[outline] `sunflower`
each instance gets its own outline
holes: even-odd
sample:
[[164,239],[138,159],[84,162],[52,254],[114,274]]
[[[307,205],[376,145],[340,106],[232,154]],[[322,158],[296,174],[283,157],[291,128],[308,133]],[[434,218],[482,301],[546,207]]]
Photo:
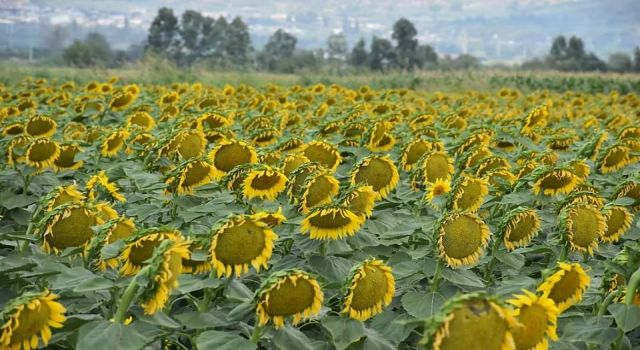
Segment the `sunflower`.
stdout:
[[189,242],[168,240],[163,242],[155,249],[149,263],[148,278],[147,285],[141,296],[142,306],[146,315],[152,315],[164,308],[168,300],[172,290],[178,287],[178,278],[183,271],[182,263],[183,259],[187,259],[191,256],[188,248]]
[[364,217],[355,213],[344,206],[334,204],[317,207],[311,210],[302,221],[301,228],[302,234],[310,232],[310,238],[323,240],[328,239],[335,240],[354,235],[360,228],[365,221]]
[[53,166],[55,161],[60,156],[61,150],[59,145],[57,142],[44,138],[39,138],[32,141],[29,144],[26,150],[25,157],[25,161],[28,165],[37,169],[43,169],[47,167]]
[[350,275],[348,282],[347,292],[344,298],[342,313],[347,315],[353,319],[364,321],[382,312],[382,308],[390,304],[395,292],[395,281],[391,268],[382,261],[371,258],[355,266]]
[[241,141],[223,141],[216,146],[208,155],[212,162],[216,171],[216,177],[221,178],[235,167],[239,165],[250,163],[256,163],[258,159],[257,153],[253,147]]
[[580,178],[580,179],[584,181],[585,180],[589,177],[591,170],[590,166],[585,161],[581,159],[578,159],[571,162],[570,165],[572,169],[573,174]]
[[439,198],[444,195],[448,193],[452,189],[448,180],[438,178],[432,183],[427,183],[427,187],[425,195],[425,199],[429,201],[430,203],[434,204],[434,199]]
[[574,189],[580,180],[577,176],[567,170],[559,169],[551,169],[537,176],[533,186],[533,192],[537,195],[541,193],[548,196],[552,196],[558,194],[568,194]]
[[469,175],[463,175],[460,179],[459,178],[453,186],[449,208],[460,210],[467,210],[472,212],[477,211],[479,207],[483,204],[486,196],[489,192],[489,184],[487,180]]
[[172,186],[174,191],[179,195],[185,195],[192,194],[193,190],[209,183],[215,179],[216,171],[212,164],[205,160],[195,158],[181,164],[176,170],[171,173],[172,175],[167,178],[166,183]]
[[115,209],[113,209],[113,208],[109,202],[99,202],[95,204],[96,216],[97,214],[98,219],[104,222],[115,219],[119,217],[119,215]]
[[5,136],[13,136],[22,134],[24,131],[24,125],[21,123],[15,123],[4,126],[2,130],[2,134]]
[[499,304],[494,298],[488,297],[480,293],[471,293],[455,297],[446,304],[432,322],[428,324],[422,343],[427,345],[434,350],[453,350],[457,349],[480,350],[515,350],[515,344],[511,330],[516,323],[507,308]]
[[311,162],[308,158],[302,154],[298,153],[299,154],[293,154],[286,157],[282,162],[282,171],[285,176],[288,176],[292,174],[294,170],[295,170],[302,165]]
[[258,198],[270,200],[275,200],[280,193],[285,190],[286,186],[288,180],[286,176],[279,171],[269,166],[264,166],[259,169],[254,169],[249,171],[244,178],[242,185],[242,190],[245,198],[249,199],[258,197]]
[[[478,166],[480,162],[489,157],[493,156],[493,152],[486,146],[480,145],[480,146],[472,148],[460,156],[462,168],[472,168]],[[454,172],[451,169],[450,173]]]
[[176,133],[162,149],[162,153],[172,156],[177,156],[182,159],[185,160],[201,156],[205,151],[207,144],[207,140],[204,133],[199,130],[181,130]]
[[263,211],[252,214],[251,218],[264,223],[271,228],[275,227],[285,222],[287,219],[282,213],[282,209],[280,206],[277,211],[273,212],[267,212]]
[[113,94],[111,99],[109,103],[109,107],[114,111],[121,111],[125,110],[137,99],[137,95],[131,92],[119,90]]
[[78,153],[82,151],[78,144],[65,144],[60,146],[61,151],[59,157],[55,160],[53,165],[56,171],[69,170],[76,170],[83,166],[84,162],[83,160],[76,161],[75,158]]
[[598,247],[598,241],[606,232],[606,221],[600,210],[594,206],[586,203],[579,202],[563,208],[560,216],[560,220],[562,224],[564,237],[572,250],[593,255],[593,250]]
[[315,174],[320,173],[326,171],[326,168],[315,162],[310,163],[306,163],[300,166],[295,170],[288,176],[289,180],[287,186],[287,193],[289,201],[296,204],[300,197],[307,179]]
[[623,145],[615,145],[607,149],[607,150],[602,158],[599,163],[599,168],[601,173],[605,174],[613,172],[623,168],[629,164],[630,164],[631,160],[630,152],[629,148]]
[[12,138],[7,148],[7,164],[12,166],[16,163],[20,163],[25,160],[26,152],[33,139],[29,136],[24,135],[20,135]]
[[194,241],[189,244],[189,257],[182,259],[182,272],[184,273],[196,275],[210,272],[213,267],[211,263],[209,254],[205,247],[205,243]]
[[52,118],[45,116],[41,115],[37,115],[28,119],[26,123],[24,129],[27,134],[33,137],[41,137],[48,138],[54,135],[57,127],[57,123]]
[[518,324],[511,329],[517,350],[539,350],[548,349],[548,342],[547,338],[557,342],[558,338],[556,333],[557,321],[559,311],[553,300],[545,296],[538,296],[526,290],[523,290],[524,294],[517,295],[508,302],[515,307],[514,315]]
[[631,205],[632,209],[636,211],[640,210],[640,182],[634,180],[630,180],[623,183],[619,186],[615,192],[615,198],[620,198],[627,197],[635,200]]
[[634,215],[625,207],[617,205],[609,205],[603,209],[603,213],[607,229],[601,237],[601,241],[608,243],[616,243],[630,228],[634,218]]
[[84,247],[90,240],[93,235],[92,227],[100,223],[95,212],[82,204],[73,202],[53,208],[46,216],[42,227],[43,251],[57,253],[67,248]]
[[120,255],[119,259],[121,263],[120,274],[124,276],[132,276],[140,271],[148,259],[152,257],[156,248],[165,240],[171,240],[178,243],[185,241],[181,233],[176,230],[153,228],[137,232],[131,237],[127,239],[126,244]]
[[104,224],[97,227],[91,241],[86,247],[84,255],[94,262],[91,265],[101,272],[109,268],[115,268],[118,263],[118,258],[102,259],[101,255],[101,251],[104,246],[120,240],[126,240],[134,234],[135,228],[135,224],[132,219],[124,217],[119,217],[109,220]]
[[319,313],[324,299],[324,295],[316,279],[304,272],[299,270],[287,270],[274,273],[264,282],[256,293],[255,299],[256,307],[256,314],[258,321],[258,325],[263,326],[272,321],[277,329],[284,327],[286,318],[291,317],[293,325],[296,325],[302,321],[318,314]]
[[321,164],[330,170],[335,171],[342,160],[342,158],[339,153],[335,146],[323,141],[313,141],[303,147],[302,154],[306,157],[313,162],[317,162]]
[[127,128],[137,127],[145,131],[149,131],[155,127],[156,123],[153,117],[148,113],[143,111],[139,111],[131,115],[127,119]]
[[491,131],[484,131],[484,130],[477,133],[471,135],[460,144],[456,149],[455,155],[461,155],[470,149],[476,147],[481,147],[488,146],[491,141],[492,136],[493,136]]
[[449,180],[454,171],[453,162],[449,156],[445,151],[431,151],[422,158],[422,169],[424,181],[430,183],[434,183],[438,179]]
[[559,312],[563,312],[581,300],[583,295],[590,283],[590,278],[579,263],[570,263],[559,262],[554,270],[553,274],[549,275],[536,289],[544,296],[553,300],[558,308]]
[[417,165],[424,154],[430,151],[434,148],[434,143],[421,139],[416,139],[407,144],[404,148],[401,153],[400,163],[400,167],[405,171],[410,171]]
[[313,208],[322,205],[330,203],[333,197],[338,194],[340,185],[338,180],[327,170],[322,170],[312,174],[306,178],[304,183],[300,189],[301,195],[297,198],[296,202],[299,202],[301,213],[308,213]]
[[129,135],[129,131],[122,129],[113,132],[106,137],[103,141],[101,147],[101,155],[104,157],[115,157],[125,144],[125,142]]
[[386,152],[393,148],[395,144],[395,138],[390,132],[393,126],[391,122],[387,121],[380,121],[375,124],[372,128],[370,132],[369,139],[367,143],[367,147],[370,151],[375,152]]
[[358,185],[356,186],[351,186],[350,188],[343,190],[338,202],[356,214],[365,217],[363,218],[368,218],[372,215],[377,194],[370,185]]
[[106,174],[104,170],[100,170],[97,174],[92,176],[87,182],[85,186],[88,192],[88,198],[95,201],[98,188],[102,188],[107,191],[110,196],[114,199],[120,202],[126,202],[126,198],[119,193],[119,189],[115,183],[110,181]]
[[58,186],[48,194],[45,198],[45,207],[48,211],[56,207],[66,203],[73,202],[80,202],[85,200],[85,195],[78,190],[76,184],[65,186]]
[[398,170],[388,155],[386,156],[372,156],[364,159],[351,170],[350,180],[352,185],[362,184],[372,186],[374,191],[378,194],[378,199],[385,198],[397,186],[399,179]]
[[248,273],[250,265],[258,272],[261,268],[267,268],[267,263],[272,254],[274,242],[278,237],[268,225],[254,216],[240,215],[238,216],[233,216],[225,221],[213,234],[209,254],[214,268],[218,277],[224,276],[229,277],[234,273],[238,277]]
[[541,221],[539,216],[534,209],[520,207],[515,209],[508,213],[506,218],[503,222],[501,226],[502,239],[508,250],[513,250],[527,245],[540,233]]
[[437,246],[439,257],[453,268],[471,265],[477,262],[489,243],[490,233],[489,227],[476,214],[469,212],[456,212],[447,213],[437,224],[434,231],[437,238]]
[[16,298],[9,301],[0,314],[0,348],[5,349],[18,350],[22,349],[27,350],[39,348],[39,336],[46,348],[52,336],[51,328],[62,328],[66,318],[64,315],[66,309],[61,303],[57,302],[58,296],[45,290],[44,292],[27,292]]

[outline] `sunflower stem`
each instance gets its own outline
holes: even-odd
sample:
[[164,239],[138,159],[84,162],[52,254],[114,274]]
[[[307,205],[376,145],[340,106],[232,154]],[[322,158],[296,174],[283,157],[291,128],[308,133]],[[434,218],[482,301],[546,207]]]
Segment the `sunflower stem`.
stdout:
[[321,256],[326,256],[327,252],[327,245],[326,241],[322,241],[322,243],[320,245],[320,252]]
[[562,245],[560,254],[558,258],[558,261],[566,261],[568,256],[568,248],[567,244],[563,244],[565,245]]
[[441,259],[438,259],[438,260],[434,274],[431,285],[431,291],[435,293],[438,289],[439,284],[441,272],[443,267],[443,263]]
[[149,267],[145,267],[137,274],[132,279],[122,295],[119,301],[114,320],[115,323],[124,323],[126,319],[127,312],[136,295],[138,288],[137,280],[139,276],[146,274]]
[[640,285],[640,268],[638,268],[631,276],[628,283],[625,296],[624,303],[627,305],[632,305],[634,300],[635,293],[638,288]]
[[258,344],[262,334],[262,328],[264,327],[256,325],[252,333],[250,341],[254,344]]
[[491,258],[489,262],[485,271],[484,278],[485,280],[489,281],[489,277],[490,278],[497,261],[496,256],[495,258],[496,253],[500,247],[501,241],[500,239],[495,239],[492,246],[491,251]]
[[606,312],[608,306],[611,302],[617,295],[616,291],[612,291],[606,296],[600,305],[598,311],[598,316],[603,316]]

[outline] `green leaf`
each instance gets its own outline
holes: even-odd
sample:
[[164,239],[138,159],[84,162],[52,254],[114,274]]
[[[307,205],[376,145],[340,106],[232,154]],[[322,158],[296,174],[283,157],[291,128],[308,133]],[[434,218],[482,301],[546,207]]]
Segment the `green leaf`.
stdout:
[[403,307],[407,312],[410,315],[417,318],[428,318],[438,311],[445,301],[444,297],[438,293],[428,292],[411,291],[402,296],[401,302]]
[[392,344],[379,333],[372,329],[366,329],[366,339],[363,345],[363,349],[372,350],[393,350],[397,348]]
[[38,197],[25,195],[26,194],[14,194],[10,192],[3,192],[3,199],[1,203],[3,207],[9,210],[20,208],[24,208],[38,201]]
[[76,349],[109,350],[117,349],[122,350],[134,350],[141,349],[147,344],[154,341],[139,333],[134,327],[122,325],[103,320],[86,323],[78,331],[78,337],[76,345]]
[[523,267],[525,263],[525,256],[516,252],[509,252],[505,250],[498,250],[494,252],[494,257],[498,259],[501,262],[517,270]]
[[93,277],[83,280],[72,290],[77,293],[94,291],[108,289],[113,287],[113,282],[103,277],[97,276],[93,276]]
[[283,328],[281,328],[275,331],[275,334],[272,340],[276,348],[286,350],[290,349],[303,350],[313,350],[313,347],[310,345],[311,341],[304,333],[297,329],[288,325]]
[[196,344],[198,349],[234,350],[252,350],[256,349],[256,345],[252,343],[247,339],[242,337],[238,334],[227,331],[219,331],[213,330],[204,332],[196,338]]
[[223,314],[214,310],[207,312],[201,312],[193,311],[180,314],[174,316],[181,324],[188,328],[193,329],[202,329],[219,327],[228,326],[231,322],[225,320],[224,314]]
[[346,259],[333,256],[331,257],[316,255],[309,257],[310,270],[311,269],[318,274],[326,278],[331,282],[342,282],[348,274],[353,264],[352,262]]
[[597,318],[595,315],[590,317],[578,317],[565,324],[561,338],[565,341],[574,342],[585,342],[589,344],[608,345],[612,344],[618,336],[619,332],[617,329],[610,327],[611,321],[604,318]]
[[333,343],[337,350],[342,350],[347,348],[351,344],[357,341],[365,335],[365,328],[362,322],[345,317],[335,316],[327,316],[321,319],[322,325],[328,330],[332,337]]
[[640,307],[636,305],[632,305],[620,304],[616,303],[608,306],[607,310],[615,317],[616,323],[625,333],[640,327]]
[[447,268],[443,268],[441,275],[443,278],[452,283],[458,285],[462,285],[466,286],[483,288],[485,286],[482,280],[474,273],[470,270],[463,270]]
[[152,315],[140,317],[139,321],[148,323],[157,326],[174,329],[182,328],[182,325],[174,320],[163,312],[158,312]]

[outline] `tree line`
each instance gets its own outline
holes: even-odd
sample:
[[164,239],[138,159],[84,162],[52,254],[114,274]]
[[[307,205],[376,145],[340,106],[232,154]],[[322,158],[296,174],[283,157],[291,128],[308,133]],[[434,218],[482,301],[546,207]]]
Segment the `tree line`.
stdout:
[[[66,63],[75,66],[117,66],[129,60],[136,60],[142,55],[153,55],[173,62],[179,66],[203,65],[212,69],[251,69],[274,72],[291,73],[303,70],[311,71],[325,69],[337,72],[349,69],[356,71],[404,71],[438,69],[442,70],[479,68],[482,64],[479,58],[466,54],[453,57],[446,55],[441,58],[431,45],[418,43],[418,33],[413,23],[404,17],[396,21],[390,38],[373,37],[368,47],[364,38],[360,38],[353,47],[349,49],[345,36],[340,33],[329,35],[325,48],[314,50],[299,49],[297,37],[281,28],[275,31],[261,50],[256,50],[252,45],[248,26],[239,16],[230,21],[224,17],[212,18],[192,10],[186,10],[179,18],[171,8],[160,8],[150,27],[146,43],[134,52],[111,50],[107,41],[94,32],[84,40],[77,40],[65,50],[63,56]],[[531,70],[546,69],[565,71],[595,71],[640,72],[640,48],[636,48],[632,55],[621,52],[612,54],[606,63],[593,53],[587,51],[581,38],[560,36],[555,38],[546,57],[524,62],[519,68]]]

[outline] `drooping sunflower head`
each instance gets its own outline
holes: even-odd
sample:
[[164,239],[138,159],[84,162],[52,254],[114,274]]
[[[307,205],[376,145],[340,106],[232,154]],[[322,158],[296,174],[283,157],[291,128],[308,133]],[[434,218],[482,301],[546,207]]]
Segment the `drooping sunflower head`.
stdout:
[[282,212],[282,207],[279,207],[277,211],[261,211],[254,214],[253,213],[251,217],[256,220],[264,223],[271,228],[275,227],[285,222],[287,219]]
[[207,144],[206,135],[201,130],[193,129],[179,131],[179,132],[174,135],[167,145],[169,153],[175,153],[180,159],[187,160],[193,158],[202,156],[204,154]]
[[601,237],[601,241],[608,243],[616,243],[630,228],[634,218],[634,216],[626,207],[618,205],[608,205],[602,210],[606,225],[606,229],[604,233]]
[[22,123],[14,123],[3,126],[2,130],[2,134],[5,136],[14,136],[18,135],[23,134],[24,130],[24,124]]
[[599,169],[602,174],[605,174],[613,172],[623,168],[632,162],[632,158],[631,157],[629,148],[621,144],[617,144],[610,147],[606,150],[604,154],[601,158],[599,162]]
[[36,231],[37,232],[42,232],[43,248],[46,252],[50,252],[57,253],[67,248],[83,247],[87,244],[93,235],[92,227],[100,223],[98,218],[93,209],[76,202],[72,202],[55,207],[46,214]]
[[17,163],[20,163],[24,161],[26,156],[26,152],[33,139],[29,136],[24,135],[20,135],[12,138],[10,142],[7,147],[7,164],[11,166]]
[[475,174],[478,176],[484,176],[488,173],[497,170],[510,170],[511,166],[509,162],[506,158],[498,156],[491,156],[483,159],[480,163],[476,168]]
[[233,124],[233,120],[222,114],[218,112],[207,112],[198,117],[196,121],[196,125],[199,130],[206,131],[230,126]]
[[421,342],[427,349],[440,350],[472,349],[495,350],[515,350],[515,345],[511,329],[516,323],[512,316],[511,311],[499,303],[495,298],[487,296],[481,293],[470,293],[451,298],[441,309],[439,313],[428,322],[425,327],[425,334]]
[[132,276],[139,272],[142,268],[153,255],[156,248],[165,240],[169,240],[180,243],[186,240],[179,231],[166,228],[151,228],[138,231],[126,241],[126,244],[119,257],[121,264],[120,274],[124,276]]
[[192,194],[195,189],[209,183],[215,179],[216,171],[212,164],[206,159],[194,158],[180,164],[178,168],[171,172],[166,182],[174,192],[180,195],[185,195]]
[[212,161],[218,175],[216,176],[221,177],[235,167],[239,165],[250,163],[256,163],[258,159],[257,153],[253,147],[241,141],[224,141],[219,144],[209,153],[209,157]]
[[35,115],[27,120],[25,124],[25,132],[29,135],[33,137],[41,137],[48,138],[54,135],[56,131],[57,125],[56,121],[49,117],[41,115]]
[[563,228],[563,236],[570,248],[575,251],[591,255],[593,255],[594,249],[597,249],[599,240],[606,232],[606,221],[599,209],[592,205],[578,202],[563,208],[560,214],[560,221]]
[[274,244],[277,236],[270,227],[256,216],[246,215],[231,216],[214,229],[209,254],[213,266],[218,277],[224,276],[229,277],[233,274],[239,277],[249,272],[249,267],[253,266],[257,272],[262,268],[267,268],[267,264],[272,254]]
[[267,279],[263,283],[255,295],[256,313],[259,325],[264,326],[271,320],[276,328],[284,327],[286,318],[291,318],[293,326],[319,313],[324,299],[324,295],[317,280],[305,272],[298,270],[286,270],[276,272]]
[[546,277],[542,283],[536,289],[545,296],[553,301],[561,313],[580,301],[583,295],[590,283],[590,278],[579,263],[570,263],[559,262],[555,268],[553,273]]
[[82,151],[78,144],[65,144],[60,146],[61,151],[59,156],[54,162],[54,167],[56,171],[71,170],[76,170],[83,166],[84,162],[83,160],[76,160],[75,157]]
[[391,302],[395,292],[395,281],[391,268],[382,261],[374,258],[370,258],[355,266],[352,270],[346,286],[347,290],[343,302],[343,308],[342,313],[353,319],[364,321],[382,312],[383,307],[388,306]]
[[287,193],[289,200],[293,203],[297,203],[303,191],[303,188],[308,178],[312,177],[315,174],[321,173],[327,170],[327,169],[318,163],[314,162],[309,163],[305,163],[296,168],[290,175],[288,175],[289,180],[287,186]]
[[635,201],[631,204],[631,208],[635,211],[640,211],[640,181],[632,179],[624,182],[618,186],[615,192],[615,198],[622,198],[627,197],[632,199]]
[[477,211],[479,207],[483,204],[486,196],[489,192],[489,184],[487,180],[470,175],[464,174],[454,183],[450,198],[449,208],[458,210]]
[[364,159],[352,169],[350,177],[351,184],[354,185],[360,184],[372,186],[373,190],[378,194],[378,198],[386,198],[391,191],[397,186],[399,179],[398,171],[395,165],[388,155],[386,156],[372,156]]
[[292,174],[294,170],[295,170],[302,165],[311,162],[307,157],[300,153],[296,153],[298,154],[293,154],[286,157],[284,159],[282,162],[282,171],[285,176],[288,176]]
[[193,240],[189,245],[189,257],[185,259],[182,259],[182,272],[184,273],[196,275],[203,274],[210,272],[213,268],[207,247],[208,243],[201,240]]
[[125,110],[133,103],[134,103],[137,98],[137,94],[128,91],[120,90],[116,90],[113,94],[111,99],[109,103],[111,110],[116,111],[121,111]]
[[21,350],[39,349],[39,337],[46,348],[52,336],[52,328],[62,328],[66,318],[63,314],[67,311],[64,306],[56,300],[58,296],[46,290],[42,292],[27,292],[9,301],[0,312],[0,347],[3,349]]
[[490,144],[493,133],[489,130],[481,130],[483,131],[478,131],[474,133],[469,136],[459,144],[456,148],[455,155],[461,155],[470,149],[474,147],[478,147],[487,146]]
[[330,170],[335,171],[342,160],[342,158],[336,147],[326,142],[322,141],[313,141],[313,142],[306,144],[302,150],[302,154],[307,157],[310,161],[319,163]]
[[284,191],[288,180],[286,176],[276,169],[266,165],[264,165],[248,171],[242,183],[242,190],[244,197],[249,199],[254,198],[258,198],[270,200],[275,200],[280,193]]
[[99,190],[101,189],[105,191],[112,198],[117,201],[126,202],[126,198],[121,194],[119,192],[118,186],[108,178],[104,170],[101,170],[96,174],[91,177],[87,182],[85,186],[88,192],[89,199],[94,200],[98,199]]
[[103,259],[101,253],[102,248],[107,245],[114,243],[120,240],[126,240],[134,234],[136,226],[133,220],[124,216],[108,220],[108,221],[101,225],[97,226],[94,233],[95,233],[85,250],[85,255],[89,260],[93,261],[92,266],[96,269],[102,271],[108,268],[115,268],[118,264],[118,259],[116,258]]
[[453,161],[445,151],[438,151],[430,151],[424,155],[421,161],[422,165],[421,169],[423,174],[424,182],[434,183],[438,179],[449,180],[454,172]]
[[321,170],[308,175],[299,191],[300,194],[296,201],[299,205],[302,213],[308,213],[313,208],[322,205],[330,203],[333,197],[338,194],[340,185],[338,180],[333,176],[329,170]]
[[375,202],[378,197],[372,186],[366,185],[356,185],[342,190],[338,202],[349,209],[356,214],[368,218],[372,215]]
[[508,213],[500,228],[501,235],[504,243],[508,250],[512,250],[526,246],[540,233],[541,221],[540,217],[534,209],[519,207]]
[[419,160],[428,152],[435,148],[434,143],[429,141],[419,138],[412,141],[405,146],[401,153],[400,166],[404,171],[409,171],[419,164]]
[[156,122],[152,116],[147,112],[143,111],[139,111],[131,115],[127,118],[127,128],[135,127],[139,128],[144,131],[149,131],[155,127]]
[[101,148],[101,155],[104,157],[112,157],[116,156],[123,147],[126,141],[130,134],[128,130],[122,129],[114,131],[110,134],[102,141]]
[[488,225],[481,220],[476,214],[469,212],[462,212],[454,211],[446,214],[440,219],[434,229],[434,233],[437,238],[437,246],[439,257],[450,266],[454,268],[461,266],[467,266],[476,263],[480,258],[489,243],[490,233]]
[[190,258],[190,253],[188,247],[190,243],[183,241],[164,240],[154,250],[149,262],[149,269],[147,273],[148,278],[146,287],[141,296],[142,304],[145,314],[150,315],[162,310],[165,306],[172,290],[178,287],[178,278],[183,271],[182,260]]
[[342,205],[332,204],[313,208],[306,216],[303,220],[301,226],[302,233],[310,232],[310,238],[323,240],[327,239],[334,240],[340,239],[354,235],[361,227],[365,220],[364,216],[359,215]]
[[391,132],[393,125],[390,121],[380,121],[375,123],[373,127],[369,130],[368,134],[368,138],[367,147],[370,151],[375,152],[386,152],[393,148],[396,142],[395,138]]
[[42,169],[53,166],[55,161],[59,158],[61,151],[60,145],[56,142],[46,138],[39,138],[32,141],[27,147],[25,155],[25,161],[28,165],[37,169]]
[[58,186],[43,198],[44,206],[48,211],[60,205],[71,202],[80,202],[85,199],[85,195],[78,190],[76,184],[65,186]]
[[517,350],[527,350],[548,349],[548,338],[555,342],[558,338],[556,333],[557,321],[559,311],[554,301],[546,296],[538,296],[524,289],[522,294],[516,295],[508,302],[515,307],[514,314],[517,324],[511,328],[511,330]]
[[557,205],[558,209],[558,213],[564,208],[573,204],[580,203],[589,204],[601,210],[604,205],[604,201],[602,197],[596,193],[597,189],[588,187],[584,183],[576,187],[570,194]]
[[572,168],[572,172],[583,181],[587,179],[590,175],[591,169],[588,163],[585,161],[581,159],[576,159],[570,163],[570,167]]
[[542,172],[536,176],[534,182],[532,190],[536,195],[541,193],[548,196],[552,196],[558,194],[568,194],[574,189],[580,180],[579,178],[570,171],[558,168],[552,168]]
[[258,130],[252,134],[250,138],[256,146],[261,147],[268,146],[277,142],[281,134],[279,130],[275,128],[272,127],[268,128],[263,128]]

